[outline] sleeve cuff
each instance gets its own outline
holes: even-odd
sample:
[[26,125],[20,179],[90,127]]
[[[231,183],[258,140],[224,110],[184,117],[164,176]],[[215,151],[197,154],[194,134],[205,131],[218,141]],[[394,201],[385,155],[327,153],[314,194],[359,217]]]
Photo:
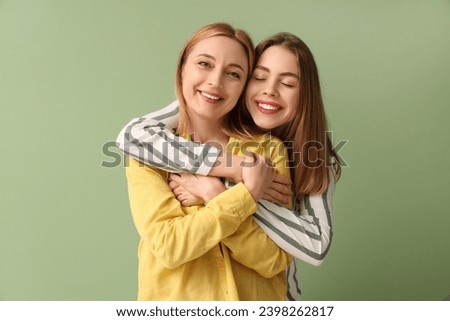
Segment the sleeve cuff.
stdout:
[[225,204],[229,204],[231,206],[242,222],[250,216],[256,212],[257,205],[252,196],[245,185],[241,182],[223,192],[214,198],[212,201],[216,201],[221,202],[221,198]]

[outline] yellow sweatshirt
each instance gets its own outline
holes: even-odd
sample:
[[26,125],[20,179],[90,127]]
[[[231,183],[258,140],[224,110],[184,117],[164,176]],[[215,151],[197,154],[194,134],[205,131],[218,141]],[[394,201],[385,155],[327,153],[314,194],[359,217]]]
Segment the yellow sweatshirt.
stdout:
[[[292,257],[281,249],[260,229],[251,216],[256,211],[256,204],[244,184],[239,183],[215,197],[207,205],[182,207],[171,191],[167,183],[167,172],[152,168],[130,158],[126,169],[130,204],[134,222],[141,238],[138,251],[139,265],[138,300],[285,300],[286,294],[285,270],[292,261]],[[269,141],[271,148],[263,150],[264,137],[257,137],[254,143],[247,143],[231,138],[228,146],[234,146],[232,153],[242,156],[242,151],[252,151],[263,154],[271,160],[282,175],[290,175],[286,165],[286,151],[281,142],[273,139]]]

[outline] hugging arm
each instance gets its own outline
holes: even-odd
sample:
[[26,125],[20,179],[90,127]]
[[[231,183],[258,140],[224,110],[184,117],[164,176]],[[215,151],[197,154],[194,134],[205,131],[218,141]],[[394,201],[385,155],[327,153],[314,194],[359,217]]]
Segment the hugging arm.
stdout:
[[127,155],[147,165],[170,172],[183,172],[194,173],[204,175],[208,174],[220,153],[218,149],[212,146],[205,144],[196,144],[174,134],[173,129],[177,126],[179,115],[178,108],[179,104],[177,100],[160,110],[148,114],[142,117],[132,119],[120,132],[116,140],[116,145],[120,149]]
[[[244,265],[255,270],[264,277],[272,277],[281,272],[286,270],[292,261],[292,257],[284,250],[275,243],[268,234],[264,232],[252,218],[250,218],[243,222],[243,223],[235,233],[226,238],[222,241],[230,250],[232,257]],[[287,153],[283,143],[277,140],[271,140],[268,145],[274,147],[270,149],[270,155],[269,160],[280,174],[289,177],[289,171],[286,167]],[[247,178],[251,178],[261,181],[261,180],[255,166],[245,166],[243,170],[244,183]],[[253,151],[251,147],[238,151],[239,153],[246,152],[259,152],[269,156],[267,150],[261,150],[257,146],[263,145],[261,141],[256,141],[257,144],[252,144],[256,147]],[[260,166],[267,167],[262,158],[260,158]]]
[[[265,278],[271,278],[286,270],[293,258],[286,252],[276,245],[250,216],[241,224],[235,233],[222,240],[222,244],[226,246],[230,251],[230,256],[235,260],[247,267],[253,269]],[[183,173],[179,174],[170,174],[171,180],[169,184],[174,194],[181,203],[191,194],[193,198],[200,198],[201,202],[207,204],[227,190],[224,184],[216,177],[207,177],[190,174]],[[246,166],[243,172],[244,184],[254,199],[259,199],[263,194],[265,189],[269,186],[274,170],[266,165],[262,157],[251,166]],[[246,157],[247,164],[252,163],[252,157]],[[279,166],[285,162],[285,158],[281,158],[283,161],[274,164]],[[227,182],[229,185],[234,183]]]
[[149,243],[153,255],[161,260],[167,268],[175,268],[185,263],[200,257],[224,239],[234,233],[246,219],[252,215],[256,208],[256,204],[244,184],[240,183],[217,196],[206,205],[200,208],[194,213],[186,214],[166,183],[167,173],[144,165],[133,159],[129,159],[129,164],[126,169],[128,185],[129,200],[134,222],[142,241]]
[[257,205],[257,210],[253,217],[259,225],[277,244],[295,257],[313,265],[320,265],[326,257],[330,247],[333,233],[332,226],[332,197],[334,192],[335,184],[333,171],[330,169],[330,182],[328,188],[323,194],[309,195],[305,195],[301,203],[295,207],[294,211],[285,208],[264,200],[259,201]]
[[[199,144],[188,141],[175,135],[172,130],[178,120],[178,102],[176,101],[160,111],[130,121],[120,133],[117,139],[117,145],[125,153],[153,167],[162,169],[171,172],[186,172],[196,174],[207,175],[211,170],[219,154],[218,150],[207,144]],[[321,195],[306,195],[301,205],[291,210],[264,200],[259,201],[254,218],[258,224],[277,245],[290,254],[307,262],[318,266],[327,255],[332,236],[332,197],[334,189],[334,181],[331,181],[327,191]],[[331,173],[330,178],[334,177]]]
[[[186,214],[181,207],[166,182],[167,173],[146,166],[131,158],[127,170],[127,175],[130,204],[135,225],[143,241],[149,243],[152,253],[168,268],[175,268],[199,257],[224,240],[224,245],[231,244],[238,255],[230,254],[234,259],[266,277],[271,277],[285,270],[292,260],[291,256],[276,246],[251,218],[256,208],[252,195],[243,183],[239,183],[221,193],[209,201],[207,205],[197,208],[196,213]],[[226,242],[225,240],[235,233],[239,234]],[[268,244],[268,248],[262,250],[260,246]],[[241,255],[244,248],[247,255]],[[255,249],[260,251],[254,254]]]

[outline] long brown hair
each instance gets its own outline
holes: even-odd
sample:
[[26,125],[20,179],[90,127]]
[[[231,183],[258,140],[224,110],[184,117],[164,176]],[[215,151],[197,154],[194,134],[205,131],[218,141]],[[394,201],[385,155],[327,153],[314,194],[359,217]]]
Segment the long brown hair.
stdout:
[[[290,33],[282,32],[269,37],[260,42],[255,50],[256,63],[265,50],[273,46],[279,46],[287,49],[297,57],[300,71],[300,85],[298,110],[293,119],[287,123],[272,130],[271,134],[284,141],[288,147],[291,170],[291,174],[293,181],[293,189],[297,201],[301,201],[304,195],[322,193],[326,190],[330,181],[329,172],[329,167],[334,166],[335,179],[339,178],[341,172],[338,157],[333,148],[328,132],[326,116],[321,93],[321,89],[317,67],[313,56],[309,48],[301,39]],[[239,120],[244,123],[245,128],[251,127],[251,117],[247,110],[240,110]]]
[[[234,40],[241,44],[247,56],[248,70],[247,80],[250,78],[254,64],[255,56],[253,43],[248,33],[240,29],[237,29],[226,23],[213,23],[204,26],[194,33],[188,40],[183,47],[179,55],[176,72],[176,93],[179,101],[180,107],[179,109],[180,115],[177,133],[186,133],[190,130],[189,125],[189,119],[186,107],[186,102],[183,96],[182,89],[182,71],[187,57],[195,45],[202,40],[216,36],[224,36]],[[224,129],[231,137],[233,134],[239,136],[241,126],[239,122],[233,122],[231,117],[227,117],[224,125]],[[233,109],[244,109],[242,95],[245,89],[245,85],[237,104],[237,106]]]

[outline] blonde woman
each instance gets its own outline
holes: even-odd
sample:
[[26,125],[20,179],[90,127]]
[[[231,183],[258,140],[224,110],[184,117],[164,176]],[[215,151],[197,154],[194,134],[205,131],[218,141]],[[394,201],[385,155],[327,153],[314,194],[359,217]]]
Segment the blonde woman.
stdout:
[[[251,138],[254,144],[247,151],[263,153],[270,158],[271,167],[267,165],[263,157],[250,153],[245,159],[242,181],[226,190],[220,180],[213,181],[204,195],[204,204],[185,207],[177,200],[168,183],[168,172],[148,166],[130,157],[127,174],[130,204],[134,221],[140,236],[139,252],[139,300],[284,300],[286,291],[286,270],[293,258],[280,248],[261,230],[252,218],[257,203],[272,184],[276,168],[281,175],[290,176],[286,166],[286,151],[280,141],[274,140],[270,151],[264,150],[263,137],[256,136]],[[224,151],[229,145],[238,146],[229,152],[244,157],[238,144],[246,142],[235,137],[240,137],[239,125],[231,122],[228,115],[238,103],[253,65],[253,46],[247,34],[226,24],[212,24],[202,28],[188,40],[181,52],[177,68],[177,92],[180,102],[180,119],[177,125],[178,133],[188,141],[200,143],[215,141]]]

